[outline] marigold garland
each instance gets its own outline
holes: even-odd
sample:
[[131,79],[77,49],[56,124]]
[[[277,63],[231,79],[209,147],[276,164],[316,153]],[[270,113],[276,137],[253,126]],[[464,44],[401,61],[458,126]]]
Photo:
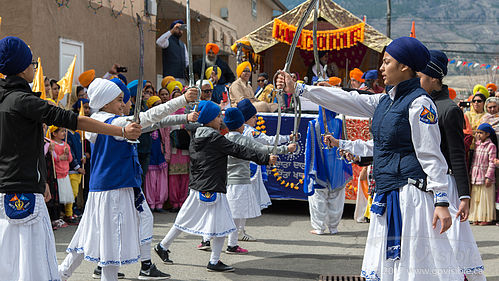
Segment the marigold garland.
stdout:
[[[318,31],[317,34],[317,45],[319,51],[329,50],[338,50],[351,47],[357,45],[358,42],[364,42],[364,35],[365,23],[362,22],[358,24],[334,30]],[[272,37],[280,42],[286,43],[291,45],[295,32],[296,34],[297,27],[286,23],[278,19],[274,19]],[[302,30],[297,46],[299,48],[308,51],[313,51],[313,30]]]
[[[304,175],[300,180],[299,178],[298,183],[294,183],[284,180],[277,170],[277,168],[272,168],[271,173],[276,179],[276,180],[279,184],[284,186],[288,188],[288,187],[292,189],[298,190],[303,183],[304,181]],[[265,121],[262,116],[258,116],[257,119],[259,121],[257,121],[255,129],[261,133],[266,133],[266,130]]]

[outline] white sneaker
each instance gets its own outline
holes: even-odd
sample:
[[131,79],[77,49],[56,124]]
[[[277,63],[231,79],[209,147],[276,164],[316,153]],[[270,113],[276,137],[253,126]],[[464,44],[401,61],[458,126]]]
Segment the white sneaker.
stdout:
[[238,240],[240,241],[253,242],[257,241],[257,239],[246,233],[245,230],[244,230],[239,233],[239,235]]

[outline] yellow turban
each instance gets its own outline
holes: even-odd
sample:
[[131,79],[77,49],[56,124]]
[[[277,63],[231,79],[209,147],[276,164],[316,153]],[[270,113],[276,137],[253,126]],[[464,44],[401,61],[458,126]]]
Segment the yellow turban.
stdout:
[[59,129],[59,127],[53,125],[52,124],[49,128],[50,133],[52,133]]
[[[211,76],[213,71],[213,66],[206,69],[205,73],[206,79],[210,79]],[[220,67],[217,66],[217,75],[218,79],[220,79],[222,74]]]
[[161,84],[162,88],[166,88],[168,84],[169,83],[176,80],[175,79],[173,76],[167,76],[163,78]]
[[478,92],[482,94],[487,98],[489,97],[489,93],[487,89],[482,85],[478,84],[474,86],[473,91],[473,95],[474,95]]
[[359,82],[363,82],[366,80],[362,79],[363,73],[360,69],[356,68],[354,68],[354,69],[350,71],[350,79],[354,79]]
[[153,104],[158,101],[162,101],[161,100],[158,96],[151,96],[151,97],[147,99],[146,104],[146,105],[148,108],[152,108]]
[[94,69],[90,69],[80,74],[80,75],[78,78],[80,85],[81,85],[87,89],[90,84],[95,78],[95,71]]
[[182,90],[183,86],[181,83],[182,82],[177,81],[173,81],[169,83],[168,82],[167,89],[170,95],[171,96],[174,89],[177,88],[180,90]]
[[243,70],[248,67],[251,72],[252,70],[251,64],[247,61],[245,61],[243,62],[237,66],[236,73],[237,73],[237,77],[239,78],[243,72]]

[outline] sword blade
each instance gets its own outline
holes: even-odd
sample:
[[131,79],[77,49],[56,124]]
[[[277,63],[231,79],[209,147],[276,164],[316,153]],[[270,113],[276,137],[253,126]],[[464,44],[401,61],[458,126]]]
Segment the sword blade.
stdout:
[[317,0],[316,5],[314,11],[313,32],[313,48],[314,60],[315,62],[317,75],[319,79],[324,79],[324,75],[320,63],[318,50],[317,39],[317,31],[318,17],[319,7],[319,3]]
[[139,50],[139,76],[138,81],[136,98],[134,114],[133,122],[140,124],[140,114],[142,106],[142,98],[144,69],[144,40],[143,23],[138,13],[136,13],[138,29],[139,31],[139,45],[140,43]]
[[186,0],[186,14],[187,34],[187,46],[189,63],[188,68],[189,74],[188,72],[189,78],[189,87],[191,87],[195,85],[193,70],[192,53],[191,31],[191,27],[190,6],[190,0]]

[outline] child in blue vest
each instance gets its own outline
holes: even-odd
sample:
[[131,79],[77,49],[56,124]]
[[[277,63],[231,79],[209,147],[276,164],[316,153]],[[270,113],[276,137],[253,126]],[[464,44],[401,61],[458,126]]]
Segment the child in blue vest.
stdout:
[[162,241],[155,246],[155,250],[164,263],[173,263],[169,258],[169,249],[174,240],[182,231],[197,235],[212,237],[212,253],[207,267],[208,271],[233,271],[234,269],[219,260],[225,237],[236,229],[226,197],[227,167],[227,159],[229,155],[263,164],[273,163],[277,160],[276,156],[271,156],[237,144],[230,141],[220,134],[219,131],[222,120],[220,116],[220,107],[211,101],[201,101],[199,105],[200,114],[197,121],[204,125],[196,130],[189,148],[190,156],[190,195],[182,206],[175,221],[174,225]]
[[[63,280],[69,278],[74,271],[84,259],[95,262],[102,267],[101,280],[117,280],[119,266],[137,262],[140,256],[138,211],[142,210],[141,206],[144,199],[140,188],[141,184],[141,170],[137,157],[136,145],[128,142],[124,133],[121,137],[109,137],[99,134],[86,132],[86,137],[92,144],[92,157],[91,161],[92,177],[90,181],[90,191],[85,211],[80,224],[67,249],[68,255],[59,267],[59,272]],[[128,117],[121,116],[124,108],[123,93],[119,86],[108,80],[97,78],[90,84],[88,92],[90,100],[90,107],[99,111],[90,116],[94,119],[118,126],[125,126],[130,122]],[[185,95],[140,114],[140,121],[143,126],[149,126],[197,98],[197,90],[191,90]],[[147,272],[141,269],[140,277],[147,276]],[[162,272],[163,278],[170,277]]]

